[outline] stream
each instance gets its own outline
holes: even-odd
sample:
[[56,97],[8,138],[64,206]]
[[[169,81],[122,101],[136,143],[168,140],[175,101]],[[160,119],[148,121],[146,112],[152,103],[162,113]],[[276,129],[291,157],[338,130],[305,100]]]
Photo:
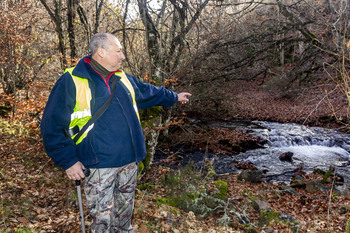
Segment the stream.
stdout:
[[[252,149],[234,156],[219,157],[214,154],[205,154],[201,152],[197,152],[184,156],[189,159],[193,160],[197,166],[202,167],[204,155],[213,161],[214,168],[217,174],[238,173],[241,171],[233,166],[234,161],[242,163],[249,162],[253,164],[257,169],[265,171],[263,179],[274,182],[284,182],[288,184],[295,173],[295,169],[300,169],[307,174],[312,172],[316,169],[329,170],[331,165],[335,172],[344,178],[344,184],[338,189],[343,189],[350,190],[350,135],[339,132],[335,130],[317,127],[307,127],[302,125],[289,123],[280,123],[260,121],[239,121],[235,122],[227,121],[206,122],[206,126],[213,127],[235,128],[262,139],[263,143],[262,148]],[[291,161],[284,161],[280,160],[280,155],[287,152],[291,152],[293,156]]]

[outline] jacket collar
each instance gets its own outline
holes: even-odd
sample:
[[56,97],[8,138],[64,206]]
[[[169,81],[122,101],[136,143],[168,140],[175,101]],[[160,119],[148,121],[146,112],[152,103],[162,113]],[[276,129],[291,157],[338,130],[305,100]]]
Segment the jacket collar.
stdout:
[[[96,72],[92,67],[90,63],[91,61],[91,56],[89,55],[87,56],[86,56],[80,60],[73,71],[73,75],[83,78],[91,79],[91,73]],[[119,70],[113,73],[120,72],[122,72]]]

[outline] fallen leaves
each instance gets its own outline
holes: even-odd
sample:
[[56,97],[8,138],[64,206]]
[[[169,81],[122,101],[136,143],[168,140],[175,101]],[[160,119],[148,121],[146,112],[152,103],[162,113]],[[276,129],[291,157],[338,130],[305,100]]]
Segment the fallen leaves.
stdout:
[[[24,112],[18,111],[18,118],[12,119],[2,118],[0,130],[0,198],[0,230],[14,231],[23,228],[28,228],[38,232],[80,232],[81,227],[75,187],[73,182],[67,181],[63,170],[56,167],[50,159],[45,155],[41,140],[37,122],[30,118],[30,114],[43,109],[40,102],[28,102]],[[228,183],[228,196],[233,199],[232,204],[239,210],[246,210],[252,224],[258,225],[259,215],[251,206],[251,199],[258,198],[266,201],[272,209],[291,215],[300,225],[299,232],[322,232],[343,233],[350,215],[350,197],[344,196],[333,197],[330,202],[328,193],[319,192],[315,193],[308,193],[302,189],[296,189],[296,194],[285,193],[281,185],[268,183],[250,184],[237,180],[237,175],[232,174],[218,178]],[[172,169],[162,166],[154,165],[139,183],[153,181],[155,182],[147,192],[138,191],[136,196],[133,223],[136,233],[159,232],[171,232],[175,233],[192,232],[247,232],[244,226],[238,223],[237,219],[232,218],[233,222],[230,226],[220,226],[216,220],[223,216],[210,216],[205,219],[200,219],[192,213],[158,203],[157,198],[165,196],[166,190],[159,182]],[[176,124],[178,131],[170,131],[171,138],[163,141],[162,147],[169,149],[171,144],[176,145],[184,143],[191,149],[201,148],[216,153],[236,152],[250,145],[256,145],[257,141],[241,132],[228,129],[219,129],[210,130],[205,127],[199,127],[189,124],[190,128],[181,128],[181,124]],[[290,232],[286,224],[273,222],[269,225],[259,228],[260,232]],[[166,150],[169,155],[165,162],[171,162],[175,159],[181,161],[181,154]],[[250,164],[235,164],[241,168],[253,169]],[[208,184],[208,190],[213,192],[214,188],[213,182]],[[85,210],[86,226],[91,222]],[[249,104],[238,105],[244,110]],[[320,179],[311,175],[305,179]],[[262,109],[257,108],[256,114],[262,113]],[[264,113],[275,114],[271,110]],[[35,105],[34,109],[30,109],[31,105]],[[278,108],[270,105],[270,108]]]

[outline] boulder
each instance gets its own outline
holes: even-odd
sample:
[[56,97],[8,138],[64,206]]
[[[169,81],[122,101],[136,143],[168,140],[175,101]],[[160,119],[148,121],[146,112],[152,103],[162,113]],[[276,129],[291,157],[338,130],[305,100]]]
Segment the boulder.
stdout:
[[267,204],[266,202],[259,200],[253,200],[252,202],[252,206],[259,214],[260,212],[260,210],[268,210],[269,208],[268,202]]
[[349,188],[350,184],[349,183],[345,183],[342,185],[336,186],[334,187],[334,191],[339,194],[339,195],[350,196],[350,186]]
[[247,182],[257,183],[261,182],[261,178],[262,178],[263,171],[259,170],[244,170],[239,174],[238,179],[239,180],[245,180]]
[[298,194],[294,188],[286,185],[287,186],[284,186],[283,190],[280,191],[283,193],[295,195],[299,195]]
[[304,178],[299,175],[295,175],[297,176],[292,177],[290,185],[293,188],[304,188],[306,185],[304,181]]
[[[291,228],[297,224],[298,224],[293,218],[293,217],[287,214],[276,211],[270,210],[261,210],[259,216],[259,226],[262,227],[265,225],[268,226],[272,221],[276,221],[277,222],[281,221],[291,226],[289,227]],[[294,232],[292,228],[291,230]]]
[[285,161],[292,162],[292,158],[294,154],[291,152],[284,152],[286,153],[282,153],[279,157],[279,158],[281,161]]
[[320,181],[318,180],[312,180],[308,182],[307,181],[306,187],[306,191],[310,193],[316,192],[319,191],[327,192],[328,188],[322,185]]

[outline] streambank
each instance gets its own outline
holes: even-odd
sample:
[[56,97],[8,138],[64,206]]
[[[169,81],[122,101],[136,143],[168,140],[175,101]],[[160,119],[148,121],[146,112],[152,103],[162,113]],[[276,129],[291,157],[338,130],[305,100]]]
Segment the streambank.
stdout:
[[[261,121],[213,121],[211,122],[193,122],[200,127],[204,125],[213,128],[238,130],[257,138],[255,146],[242,151],[237,154],[223,153],[210,153],[210,151],[195,151],[188,153],[181,150],[173,150],[171,154],[173,159],[169,160],[169,153],[163,153],[158,151],[155,157],[155,162],[163,164],[175,168],[179,166],[183,166],[191,161],[199,168],[203,168],[204,160],[210,159],[217,174],[240,173],[243,169],[251,167],[263,171],[263,179],[273,182],[284,182],[289,184],[296,171],[301,171],[307,174],[319,169],[325,171],[329,170],[330,168],[344,180],[339,186],[339,188],[349,190],[350,184],[350,135],[336,130],[318,127],[307,127],[299,124],[281,123]],[[290,156],[290,159],[284,160],[279,157],[287,152]]]

